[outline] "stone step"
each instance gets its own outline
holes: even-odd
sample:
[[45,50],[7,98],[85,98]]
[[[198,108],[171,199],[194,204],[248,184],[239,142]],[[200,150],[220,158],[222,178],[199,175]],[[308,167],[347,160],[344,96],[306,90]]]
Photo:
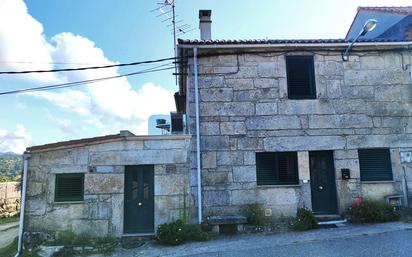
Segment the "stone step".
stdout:
[[148,241],[154,240],[155,238],[156,237],[152,234],[128,234],[122,236],[120,242],[122,248],[129,249],[137,248],[143,245]]
[[315,215],[315,217],[318,222],[318,227],[323,228],[331,228],[343,226],[346,224],[347,220],[343,218],[339,215]]

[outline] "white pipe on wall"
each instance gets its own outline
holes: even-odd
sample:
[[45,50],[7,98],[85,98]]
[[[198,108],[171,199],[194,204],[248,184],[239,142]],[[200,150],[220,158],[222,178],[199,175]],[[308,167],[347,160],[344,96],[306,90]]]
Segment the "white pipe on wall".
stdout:
[[27,177],[28,169],[28,159],[30,158],[31,154],[27,152],[26,151],[23,155],[23,172],[22,183],[21,198],[20,219],[19,228],[18,241],[17,252],[15,256],[16,257],[20,256],[21,252],[22,252],[23,236],[24,228],[23,230],[24,222],[24,217],[26,198]]
[[200,128],[199,105],[199,97],[198,80],[198,76],[197,53],[197,48],[195,47],[193,48],[194,62],[194,73],[195,95],[195,104],[196,126],[196,153],[197,175],[197,185],[198,207],[198,223],[201,224],[202,222],[202,201],[201,178],[201,173],[200,150]]

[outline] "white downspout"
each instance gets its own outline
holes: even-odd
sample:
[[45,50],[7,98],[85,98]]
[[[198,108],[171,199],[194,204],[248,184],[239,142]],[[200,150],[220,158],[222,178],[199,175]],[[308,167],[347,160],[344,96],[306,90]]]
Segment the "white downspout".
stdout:
[[195,94],[195,104],[196,126],[196,153],[197,175],[197,185],[198,207],[198,223],[201,224],[202,222],[202,201],[201,178],[201,172],[200,149],[200,129],[199,106],[199,97],[198,80],[198,76],[197,53],[197,47],[193,47],[194,63],[194,72]]
[[23,170],[22,185],[21,198],[20,219],[19,230],[18,241],[18,245],[17,252],[15,256],[16,257],[20,256],[20,255],[22,251],[23,238],[23,234],[24,228],[23,230],[24,222],[24,218],[26,194],[27,181],[28,165],[28,160],[31,156],[31,154],[27,152],[26,151],[23,155]]

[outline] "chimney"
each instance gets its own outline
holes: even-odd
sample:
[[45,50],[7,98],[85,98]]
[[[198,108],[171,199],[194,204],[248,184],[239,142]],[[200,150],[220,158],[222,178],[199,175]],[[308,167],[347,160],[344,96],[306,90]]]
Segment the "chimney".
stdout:
[[211,40],[211,22],[212,24],[211,17],[211,10],[199,10],[199,20],[200,38],[202,40]]

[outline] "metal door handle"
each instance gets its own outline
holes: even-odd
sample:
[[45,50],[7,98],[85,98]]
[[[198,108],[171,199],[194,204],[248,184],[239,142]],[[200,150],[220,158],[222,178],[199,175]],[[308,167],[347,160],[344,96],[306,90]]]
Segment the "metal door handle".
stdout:
[[142,203],[140,202],[139,201],[138,206],[142,206]]
[[323,186],[319,186],[319,189],[322,190],[323,188]]

